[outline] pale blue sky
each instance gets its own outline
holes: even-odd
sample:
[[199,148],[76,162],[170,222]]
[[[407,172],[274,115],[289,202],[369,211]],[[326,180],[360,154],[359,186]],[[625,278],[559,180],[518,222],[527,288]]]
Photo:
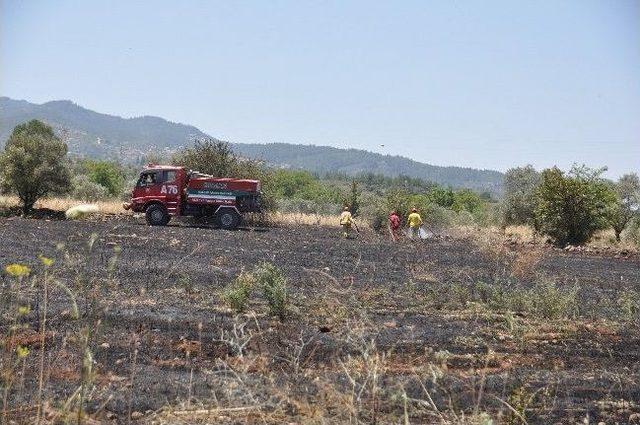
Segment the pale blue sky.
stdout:
[[153,115],[195,125],[213,136],[235,142],[287,142],[361,148],[379,152],[404,155],[427,163],[499,169],[531,163],[538,168],[582,162],[592,166],[609,165],[611,178],[629,171],[640,171],[640,1],[512,1],[233,1],[41,1],[0,0],[0,94],[39,103],[56,99],[68,99],[96,111],[126,116]]

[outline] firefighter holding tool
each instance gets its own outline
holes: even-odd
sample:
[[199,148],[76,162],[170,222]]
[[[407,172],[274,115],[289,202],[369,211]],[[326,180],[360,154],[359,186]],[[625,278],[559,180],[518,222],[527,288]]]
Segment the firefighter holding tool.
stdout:
[[348,206],[345,206],[343,211],[340,216],[340,224],[342,228],[342,235],[344,238],[348,238],[351,231],[352,226],[356,227],[356,231],[358,226],[356,226],[351,213]]
[[408,217],[408,222],[410,230],[409,234],[411,238],[420,238],[420,228],[423,223],[422,219],[416,208],[412,208],[411,213]]

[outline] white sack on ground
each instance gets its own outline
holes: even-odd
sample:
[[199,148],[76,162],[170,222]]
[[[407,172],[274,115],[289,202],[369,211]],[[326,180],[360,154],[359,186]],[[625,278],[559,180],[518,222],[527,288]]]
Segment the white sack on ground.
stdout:
[[82,204],[69,208],[65,213],[66,219],[78,219],[86,217],[94,213],[100,212],[98,206],[93,204]]
[[[433,237],[434,237],[434,233],[428,231],[421,227],[418,232],[417,238],[420,239],[429,239]],[[414,235],[411,229],[406,229],[405,233],[408,238],[413,239]]]

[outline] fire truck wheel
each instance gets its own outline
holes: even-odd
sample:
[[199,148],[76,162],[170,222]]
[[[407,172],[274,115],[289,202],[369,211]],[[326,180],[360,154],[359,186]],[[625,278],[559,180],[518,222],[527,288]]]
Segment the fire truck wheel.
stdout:
[[240,224],[240,220],[241,218],[239,214],[233,209],[227,208],[222,208],[216,215],[218,225],[222,228],[227,230],[234,229]]
[[153,226],[166,225],[169,221],[170,217],[165,207],[161,205],[155,204],[151,204],[145,211],[146,215],[146,219],[148,224]]

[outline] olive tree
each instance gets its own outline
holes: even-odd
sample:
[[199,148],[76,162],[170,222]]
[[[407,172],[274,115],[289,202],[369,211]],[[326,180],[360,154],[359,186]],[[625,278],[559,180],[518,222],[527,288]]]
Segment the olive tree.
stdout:
[[6,144],[4,151],[0,157],[0,172],[3,191],[15,193],[21,201],[24,214],[30,213],[36,200],[51,194],[58,194],[66,192],[70,186],[71,176],[67,161],[67,145],[56,136],[51,127],[38,120],[33,120],[15,127]]
[[617,199],[611,218],[611,224],[614,230],[616,236],[616,240],[620,242],[620,235],[627,225],[631,222],[633,218],[640,215],[640,179],[637,174],[633,173],[624,175],[613,185],[613,189],[616,195]]
[[503,223],[506,225],[535,224],[534,216],[535,204],[535,192],[540,180],[540,173],[534,169],[530,164],[524,167],[518,167],[507,170],[505,174],[503,182],[504,192],[504,197],[502,205]]
[[609,227],[612,213],[616,203],[616,196],[608,183],[599,176],[605,170],[592,170],[584,167],[574,167],[567,175],[556,167],[542,171],[540,183],[536,190],[535,220],[540,231],[552,237],[556,244],[563,246],[568,244],[575,245],[581,245],[588,241],[595,231]]

